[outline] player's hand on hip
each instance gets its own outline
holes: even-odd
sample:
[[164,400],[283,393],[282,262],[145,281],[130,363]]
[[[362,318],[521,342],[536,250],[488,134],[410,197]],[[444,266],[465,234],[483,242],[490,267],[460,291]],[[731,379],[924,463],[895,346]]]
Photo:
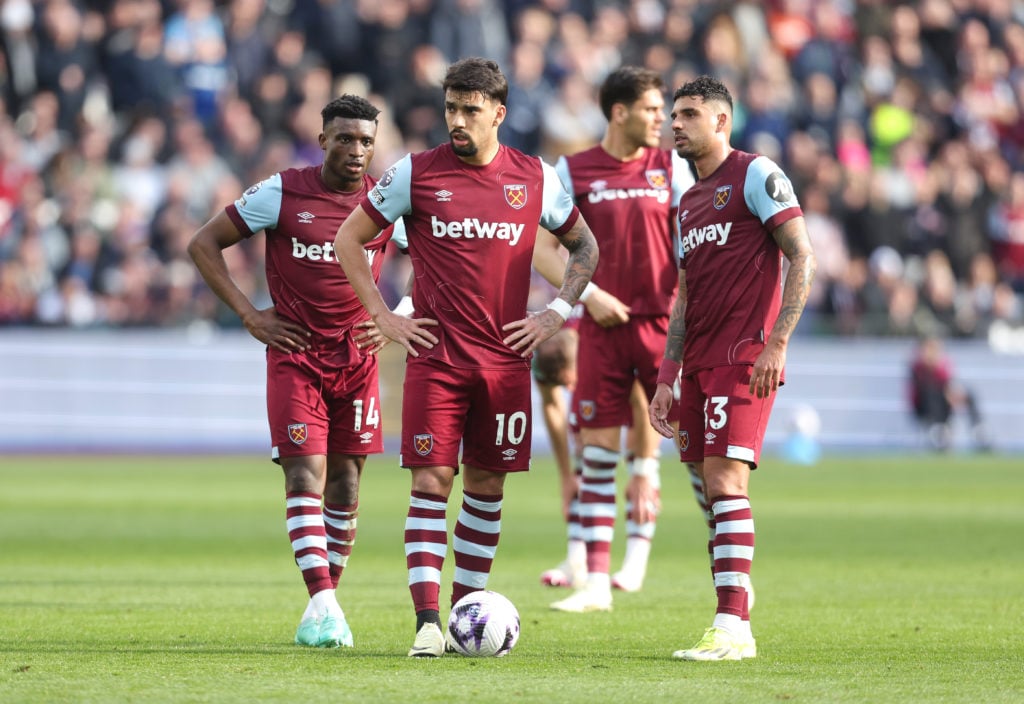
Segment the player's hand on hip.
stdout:
[[531,314],[526,318],[506,324],[502,329],[511,333],[502,341],[525,358],[530,357],[539,344],[550,337],[562,327],[565,321],[555,310],[546,309],[538,313]]
[[353,338],[358,349],[365,349],[368,354],[372,355],[377,353],[384,347],[392,341],[382,333],[373,320],[367,320],[353,326],[360,331]]
[[375,323],[380,333],[387,338],[403,346],[413,357],[419,357],[417,346],[430,350],[438,341],[437,337],[426,328],[439,325],[436,320],[428,318],[410,318],[387,311],[377,316]]
[[584,304],[588,313],[595,322],[602,327],[608,328],[623,324],[629,321],[630,307],[613,295],[602,289],[597,289],[590,296]]
[[310,348],[311,332],[302,326],[279,317],[274,306],[257,311],[241,320],[249,333],[259,341],[274,349],[287,353],[306,350]]
[[663,383],[659,383],[655,393],[649,405],[649,417],[652,427],[663,436],[670,439],[674,437],[675,430],[669,422],[668,417],[673,401],[673,396],[671,387]]
[[753,366],[748,390],[758,398],[765,398],[779,389],[786,358],[785,344],[775,344],[770,341],[759,355]]

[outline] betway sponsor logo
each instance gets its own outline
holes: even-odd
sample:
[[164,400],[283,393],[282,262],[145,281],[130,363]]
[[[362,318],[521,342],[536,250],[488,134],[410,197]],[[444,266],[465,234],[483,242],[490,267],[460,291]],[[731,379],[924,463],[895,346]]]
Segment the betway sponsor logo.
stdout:
[[640,198],[655,198],[660,204],[668,203],[671,193],[670,189],[640,188],[631,188],[629,189],[608,189],[592,191],[587,196],[588,200],[591,204],[595,204],[605,200],[620,200]]
[[[312,261],[321,261],[336,262],[337,258],[334,254],[334,247],[333,242],[325,241],[322,245],[312,244],[306,244],[293,237],[292,242],[293,247],[292,252],[292,257],[300,259],[306,259]],[[377,253],[377,250],[364,250],[367,260],[372,264]]]
[[722,224],[718,223],[698,228],[691,229],[682,239],[683,249],[684,253],[689,252],[705,242],[716,244],[720,246],[725,245],[731,232],[732,222]]
[[439,239],[443,237],[473,239],[488,239],[507,240],[510,246],[516,246],[524,230],[524,224],[501,222],[483,222],[475,218],[467,218],[460,221],[446,222],[440,220],[435,216],[431,216],[432,234]]

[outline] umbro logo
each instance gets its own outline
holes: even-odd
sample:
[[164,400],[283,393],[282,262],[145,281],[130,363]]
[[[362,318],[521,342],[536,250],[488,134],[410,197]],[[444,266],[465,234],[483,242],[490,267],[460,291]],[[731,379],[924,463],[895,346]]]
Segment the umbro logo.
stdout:
[[450,202],[454,193],[443,189],[434,193],[437,199],[437,202]]
[[365,432],[358,436],[361,440],[361,444],[368,444],[373,440],[374,436],[374,432]]
[[305,224],[311,224],[315,216],[315,215],[306,211],[304,211],[297,214],[300,223]]
[[511,461],[515,460],[518,453],[516,449],[509,448],[502,452],[504,462],[505,461]]

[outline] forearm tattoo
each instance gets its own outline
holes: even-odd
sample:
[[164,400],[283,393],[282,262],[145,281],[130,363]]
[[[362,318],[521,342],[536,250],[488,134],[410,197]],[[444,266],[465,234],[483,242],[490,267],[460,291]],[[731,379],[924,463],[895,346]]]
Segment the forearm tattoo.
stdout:
[[772,337],[780,337],[785,340],[792,334],[802,314],[810,292],[816,270],[816,259],[811,246],[803,217],[789,220],[774,231],[773,236],[790,264],[783,289],[780,313],[771,333]]
[[568,297],[569,303],[575,303],[592,277],[598,263],[599,255],[598,246],[594,235],[581,217],[570,231],[563,235],[560,239],[561,243],[570,253],[567,263],[563,284],[559,293],[560,297]]
[[681,362],[686,327],[685,323],[686,289],[685,272],[680,270],[677,296],[671,311],[666,341],[665,357],[677,362]]

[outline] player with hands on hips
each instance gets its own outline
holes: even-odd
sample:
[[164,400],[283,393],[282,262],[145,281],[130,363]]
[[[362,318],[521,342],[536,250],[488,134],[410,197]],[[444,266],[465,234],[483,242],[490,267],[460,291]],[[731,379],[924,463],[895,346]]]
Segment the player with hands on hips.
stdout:
[[[332,240],[337,228],[375,182],[366,172],[373,156],[379,110],[362,97],[344,95],[324,106],[319,144],[324,153],[323,165],[283,170],[253,186],[196,232],[187,248],[201,274],[214,293],[239,316],[249,333],[267,346],[267,405],[274,461],[282,466],[285,478],[286,524],[294,555],[310,597],[294,638],[298,645],[320,647],[353,646],[353,637],[335,592],[355,542],[360,479],[367,455],[382,452],[376,349],[382,341],[336,261]],[[266,233],[266,276],[273,307],[257,309],[232,279],[223,251],[262,230]],[[387,236],[366,243],[359,253],[375,279],[380,275]]]
[[[709,76],[701,76],[676,89],[671,116],[676,153],[694,163],[699,179],[679,201],[680,262],[677,297],[673,307],[657,389],[650,406],[650,422],[663,436],[672,437],[673,429],[669,419],[673,382],[680,380],[678,440],[681,461],[694,464],[701,479],[714,528],[710,546],[717,605],[713,623],[696,645],[672,654],[682,660],[733,660],[756,657],[756,644],[750,626],[748,582],[754,555],[755,530],[749,495],[750,472],[758,466],[764,435],[777,390],[783,384],[787,347],[806,303],[817,265],[798,200],[785,173],[767,157],[735,150],[730,144],[733,100],[724,84]],[[783,258],[790,264],[783,278]]]
[[[336,233],[335,248],[344,271],[380,332],[408,350],[403,396],[401,465],[411,471],[411,491],[404,533],[409,588],[416,616],[416,635],[409,656],[438,658],[446,651],[439,602],[441,572],[448,547],[446,512],[456,473],[462,475],[462,500],[452,539],[455,564],[451,603],[471,592],[486,588],[500,537],[504,482],[508,473],[529,470],[532,414],[530,358],[537,345],[560,329],[597,266],[598,248],[593,235],[549,164],[499,143],[497,130],[505,118],[508,83],[495,61],[467,57],[449,66],[443,84],[445,117],[451,141],[436,148],[406,156],[390,167]],[[413,317],[399,316],[387,308],[361,251],[385,228],[401,219],[407,230],[395,243],[410,254],[414,281],[412,291]],[[569,252],[559,295],[540,313],[529,314],[526,309],[531,280],[531,262],[538,225],[552,232]]]

